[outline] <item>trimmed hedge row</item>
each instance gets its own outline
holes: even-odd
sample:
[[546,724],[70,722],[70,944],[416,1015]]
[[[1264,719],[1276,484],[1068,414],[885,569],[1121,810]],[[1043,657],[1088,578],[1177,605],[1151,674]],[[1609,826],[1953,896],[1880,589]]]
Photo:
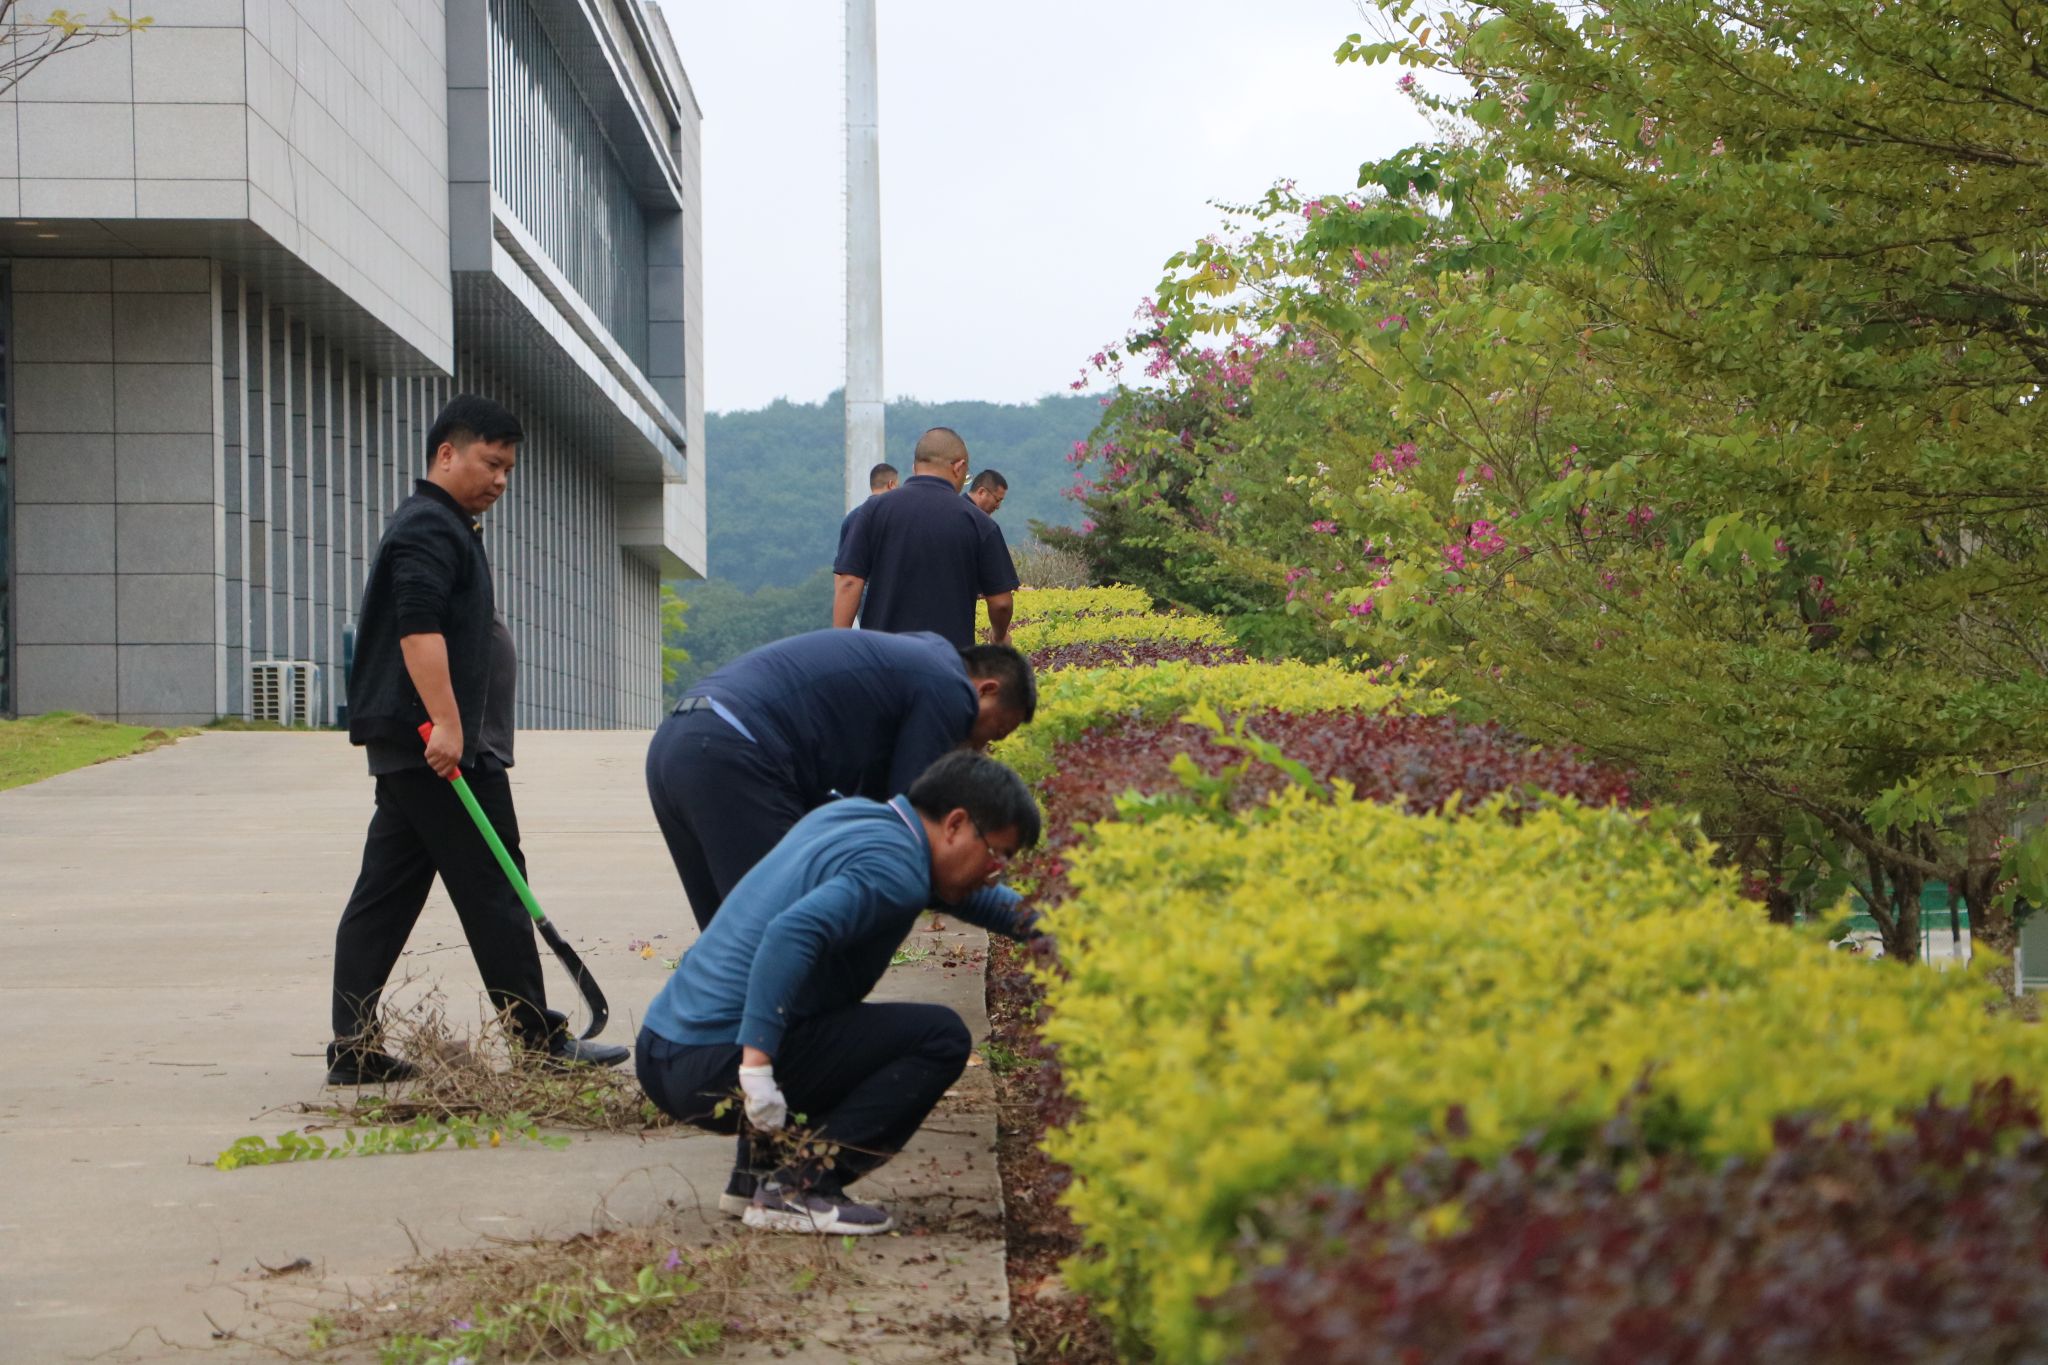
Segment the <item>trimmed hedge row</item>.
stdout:
[[[1434,1152],[1383,1175],[1368,1191],[1329,1190],[1263,1220],[1264,1232],[1242,1244],[1250,1270],[1225,1303],[1247,1328],[1236,1358],[1249,1365],[1296,1361],[1318,1365],[1544,1365],[1561,1361],[1680,1365],[1886,1365],[2039,1359],[2048,1336],[2048,1148],[2038,1115],[2003,1086],[1989,1088],[1968,1106],[1917,1110],[1904,1130],[1880,1134],[1861,1124],[1822,1132],[1786,1123],[1766,1158],[1713,1165],[1619,1148],[1569,1162],[1531,1145],[1487,1166]],[[1455,1209],[1447,1229],[1388,1206]]]
[[[2048,1035],[1993,1013],[1996,993],[1976,976],[1876,969],[1764,921],[1679,816],[1505,796],[1477,804],[1443,802],[1446,791],[1488,789],[1457,763],[1471,738],[1407,759],[1387,740],[1404,726],[1452,725],[1379,715],[1443,713],[1453,700],[1325,666],[1166,664],[1146,668],[1061,671],[1045,678],[1039,721],[997,751],[1053,790],[1088,766],[1115,772],[1121,744],[1146,797],[1098,824],[1062,868],[1074,893],[1046,909],[1061,963],[1041,976],[1070,1119],[1046,1146],[1075,1176],[1065,1201],[1088,1241],[1069,1273],[1133,1352],[1171,1360],[1321,1359],[1316,1315],[1244,1297],[1247,1266],[1306,1265],[1302,1240],[1328,1238],[1275,1214],[1322,1188],[1385,1192],[1387,1175],[1436,1145],[1454,1157],[1485,1163],[1529,1146],[1567,1165],[1599,1147],[1618,1110],[1627,1110],[1649,1157],[1678,1164],[1767,1157],[1795,1119],[1854,1123],[1882,1136],[1919,1104],[1967,1105],[1981,1083],[2043,1075]],[[1356,752],[1361,781],[1330,796],[1275,782],[1265,763],[1326,783],[1336,764],[1292,765],[1258,728]],[[1323,715],[1321,726],[1261,716],[1244,736],[1193,733],[1187,761],[1152,768],[1180,716],[1204,702],[1234,716],[1253,709]],[[1368,1198],[1365,1217],[1421,1217],[1425,1243],[1451,1248],[1462,1218],[1455,1200],[1417,1197],[1396,1208]],[[1603,800],[1627,795],[1552,755],[1548,779]],[[1332,1272],[1303,1293],[1344,1293],[1370,1237]],[[1204,745],[1237,755],[1244,774],[1221,795]],[[1107,784],[1086,800],[1048,800],[1056,822],[1102,811]],[[1375,1333],[1371,1302],[1334,1300],[1354,1336]],[[1269,1350],[1243,1345],[1247,1311]],[[1430,1350],[1345,1359],[1438,1359]]]
[[2048,1034],[1992,1015],[1990,988],[1966,974],[1881,970],[1765,923],[1729,874],[1679,838],[1674,819],[1562,804],[1505,822],[1497,800],[1465,814],[1412,815],[1388,804],[1323,802],[1298,789],[1280,793],[1244,824],[1186,815],[1101,824],[1071,859],[1072,899],[1048,912],[1063,970],[1047,980],[1046,1028],[1080,1118],[1049,1138],[1048,1151],[1075,1173],[1068,1201],[1093,1251],[1073,1275],[1123,1337],[1178,1362],[1224,1359],[1236,1340],[1209,1302],[1237,1280],[1240,1219],[1274,1196],[1319,1185],[1368,1186],[1379,1171],[1440,1140],[1454,1153],[1490,1159],[1540,1130],[1555,1149],[1582,1150],[1637,1087],[1646,1140],[1653,1149],[1713,1158],[1766,1152],[1782,1116],[1815,1115],[1885,1124],[1930,1096],[1962,1103],[1976,1080],[2045,1074]]
[[1037,718],[991,750],[1034,783],[1047,775],[1055,745],[1120,720],[1175,720],[1202,701],[1227,713],[1269,709],[1305,714],[1345,711],[1368,716],[1388,711],[1435,715],[1449,710],[1455,699],[1438,689],[1416,690],[1333,665],[1251,662],[1211,666],[1173,661],[1142,667],[1112,667],[1064,670],[1041,677]]

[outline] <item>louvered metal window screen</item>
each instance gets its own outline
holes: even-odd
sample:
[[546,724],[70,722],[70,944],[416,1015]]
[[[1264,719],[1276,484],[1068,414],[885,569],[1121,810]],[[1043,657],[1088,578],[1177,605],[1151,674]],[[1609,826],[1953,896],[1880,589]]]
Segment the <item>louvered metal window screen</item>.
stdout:
[[564,59],[533,9],[521,0],[489,0],[493,187],[636,365],[647,364],[647,255],[645,215],[632,186]]

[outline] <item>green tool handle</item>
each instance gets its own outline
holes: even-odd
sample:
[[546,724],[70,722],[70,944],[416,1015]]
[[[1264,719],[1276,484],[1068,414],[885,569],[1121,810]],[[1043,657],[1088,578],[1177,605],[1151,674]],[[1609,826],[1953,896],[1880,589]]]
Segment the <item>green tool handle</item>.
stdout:
[[[493,827],[458,768],[448,779],[528,913],[537,922],[545,922],[546,918],[527,882]],[[418,727],[423,741],[430,739],[434,727],[430,721]]]

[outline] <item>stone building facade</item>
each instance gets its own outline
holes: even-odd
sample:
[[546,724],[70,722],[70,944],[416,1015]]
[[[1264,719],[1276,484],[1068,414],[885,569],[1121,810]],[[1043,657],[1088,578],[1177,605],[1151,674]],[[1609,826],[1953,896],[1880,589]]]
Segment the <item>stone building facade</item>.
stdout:
[[627,0],[152,0],[150,29],[55,55],[0,99],[0,269],[4,269],[5,446],[0,465],[0,714],[73,710],[157,725],[274,713],[279,676],[296,680],[299,720],[334,721],[352,618],[386,516],[425,468],[425,430],[450,393],[487,393],[519,413],[529,432],[508,496],[485,518],[499,601],[521,653],[521,726],[651,726],[660,710],[659,580],[704,571],[699,110],[657,7]]

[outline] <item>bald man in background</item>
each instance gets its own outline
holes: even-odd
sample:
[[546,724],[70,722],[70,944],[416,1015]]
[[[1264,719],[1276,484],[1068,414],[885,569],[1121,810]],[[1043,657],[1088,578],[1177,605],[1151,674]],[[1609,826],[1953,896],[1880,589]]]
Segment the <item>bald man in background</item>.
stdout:
[[834,627],[850,628],[858,614],[863,629],[895,632],[930,631],[962,650],[974,643],[975,600],[986,599],[991,625],[989,643],[1007,644],[1017,576],[999,528],[976,504],[960,495],[969,467],[969,450],[956,431],[937,426],[924,433],[915,446],[912,475],[892,494],[875,502],[849,526],[835,563]]

